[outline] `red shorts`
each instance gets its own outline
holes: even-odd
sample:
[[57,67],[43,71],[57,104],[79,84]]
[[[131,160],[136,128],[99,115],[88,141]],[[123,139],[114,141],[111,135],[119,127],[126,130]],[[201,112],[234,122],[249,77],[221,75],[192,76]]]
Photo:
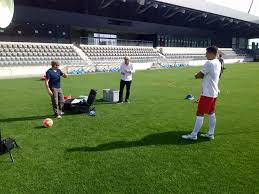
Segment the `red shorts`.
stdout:
[[198,113],[205,114],[214,113],[215,111],[216,104],[217,98],[202,96],[201,96],[199,100],[198,107],[197,113],[198,111]]

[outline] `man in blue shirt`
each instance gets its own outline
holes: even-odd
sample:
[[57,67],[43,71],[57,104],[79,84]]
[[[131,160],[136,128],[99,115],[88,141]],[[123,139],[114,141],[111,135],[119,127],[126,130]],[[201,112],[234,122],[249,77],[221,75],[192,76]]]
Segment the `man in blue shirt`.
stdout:
[[63,113],[62,111],[64,103],[64,97],[63,92],[61,88],[60,79],[61,76],[65,78],[67,78],[67,75],[62,72],[59,68],[59,62],[55,61],[52,61],[51,64],[52,68],[49,69],[46,73],[45,85],[48,93],[50,95],[52,103],[53,110],[56,117],[60,119]]

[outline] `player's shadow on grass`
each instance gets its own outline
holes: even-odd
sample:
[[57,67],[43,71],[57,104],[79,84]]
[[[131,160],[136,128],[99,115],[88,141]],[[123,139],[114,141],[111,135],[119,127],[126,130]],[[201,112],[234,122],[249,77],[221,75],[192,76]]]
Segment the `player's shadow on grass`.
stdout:
[[148,135],[139,140],[131,141],[118,141],[101,144],[95,147],[86,147],[88,146],[82,147],[78,147],[72,148],[65,150],[68,152],[88,152],[107,151],[109,150],[120,149],[147,146],[151,146],[172,145],[185,145],[199,143],[207,141],[209,140],[204,139],[199,139],[196,141],[190,141],[182,139],[181,137],[183,134],[187,134],[189,132],[171,131],[172,132],[167,132],[159,133]]
[[42,115],[40,116],[34,116],[22,117],[10,118],[0,119],[0,122],[9,122],[24,121],[36,120],[40,119],[51,118],[54,116],[52,115]]

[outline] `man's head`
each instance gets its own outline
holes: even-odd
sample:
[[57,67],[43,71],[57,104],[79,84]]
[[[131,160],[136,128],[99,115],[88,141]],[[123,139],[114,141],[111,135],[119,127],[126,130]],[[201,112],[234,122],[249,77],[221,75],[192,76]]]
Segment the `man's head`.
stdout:
[[126,65],[130,65],[129,64],[130,59],[129,56],[125,56],[124,58],[124,62]]
[[52,61],[51,64],[52,68],[55,69],[59,69],[59,67],[60,65],[58,61]]
[[206,56],[208,60],[212,60],[216,58],[217,58],[218,50],[219,49],[215,46],[211,46],[207,48],[206,51]]
[[222,58],[222,54],[219,54],[219,57]]

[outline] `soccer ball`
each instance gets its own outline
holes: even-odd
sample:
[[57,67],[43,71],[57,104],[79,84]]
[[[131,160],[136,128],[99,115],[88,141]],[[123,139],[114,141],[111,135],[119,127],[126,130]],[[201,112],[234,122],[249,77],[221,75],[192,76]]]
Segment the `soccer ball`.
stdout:
[[49,118],[45,118],[47,119],[44,119],[43,124],[44,127],[48,128],[52,127],[53,123],[53,120]]

